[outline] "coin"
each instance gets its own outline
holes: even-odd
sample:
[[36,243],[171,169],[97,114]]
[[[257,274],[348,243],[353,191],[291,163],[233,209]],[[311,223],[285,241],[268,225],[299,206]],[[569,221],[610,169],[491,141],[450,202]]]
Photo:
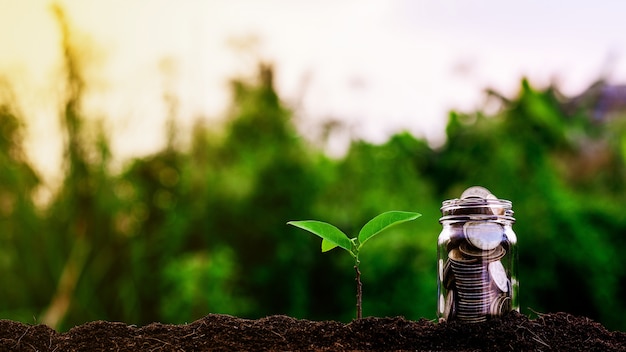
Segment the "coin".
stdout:
[[511,247],[511,243],[509,239],[505,237],[505,239],[501,242],[501,246],[502,246],[504,250],[508,252],[509,251]]
[[468,284],[463,284],[457,281],[456,287],[460,295],[463,294],[465,298],[467,295],[482,296],[486,296],[490,289],[490,283]]
[[[444,305],[443,310],[443,315],[444,319],[449,320],[454,318],[455,312],[455,308],[454,291],[450,290],[447,294]],[[443,295],[440,297],[443,298]]]
[[499,260],[505,256],[507,252],[502,246],[498,246],[491,252],[486,256],[482,258],[483,262],[489,263],[494,261]]
[[462,282],[469,280],[489,280],[489,277],[487,275],[487,268],[481,263],[476,263],[459,266],[459,263],[452,262],[451,267],[452,271],[457,274],[457,279]]
[[501,293],[495,289],[487,287],[482,290],[474,292],[465,290],[459,289],[458,293],[459,301],[466,303],[475,303],[473,304],[483,303],[487,304],[497,297]]
[[504,230],[501,224],[492,222],[467,221],[463,227],[464,233],[470,244],[482,250],[489,250],[494,249],[499,246],[503,236]]
[[465,264],[474,263],[478,262],[476,258],[465,258],[460,251],[460,250],[456,249],[452,249],[448,254],[449,259],[454,263],[458,263]]
[[452,288],[455,283],[455,276],[453,272],[451,266],[450,261],[448,258],[443,266],[442,273],[442,279],[441,281],[446,289],[448,289]]
[[500,205],[494,204],[492,204],[491,208],[490,206],[491,211],[493,214],[494,215],[504,216],[506,213],[506,208]]
[[459,289],[458,293],[459,299],[487,299],[491,300],[502,293],[497,289],[492,287],[486,287],[479,291],[474,292],[467,290],[463,289]]
[[509,280],[502,264],[500,261],[494,261],[488,264],[488,270],[491,277],[496,286],[503,292],[508,292]]
[[500,295],[490,303],[489,314],[493,316],[500,316],[510,311],[511,309],[511,297],[504,295]]
[[474,305],[467,305],[460,301],[457,305],[456,317],[460,320],[466,322],[482,322],[487,320],[487,315],[490,311],[490,305],[486,305],[481,303]]
[[466,242],[462,242],[459,246],[459,251],[466,256],[473,257],[485,257],[490,255],[493,254],[496,249],[495,248],[491,250],[483,250],[476,247]]
[[479,186],[472,186],[464,191],[461,195],[460,198],[462,199],[475,197],[476,198],[491,199],[495,199],[496,197],[487,189],[483,187]]
[[459,314],[459,320],[464,322],[467,323],[478,323],[487,321],[487,317],[485,316],[474,316],[470,315],[469,317],[461,317]]

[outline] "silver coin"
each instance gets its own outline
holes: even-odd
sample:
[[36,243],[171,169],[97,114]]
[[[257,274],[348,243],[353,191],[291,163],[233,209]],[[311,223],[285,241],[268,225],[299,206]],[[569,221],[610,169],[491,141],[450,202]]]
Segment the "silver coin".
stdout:
[[455,283],[455,275],[452,270],[449,258],[443,266],[442,279],[443,286],[447,289],[449,289],[453,287]]
[[461,194],[460,199],[471,198],[493,199],[497,198],[487,189],[483,187],[479,186],[472,186],[467,189]]
[[492,302],[495,298],[468,299],[464,299],[458,298],[457,303],[459,310],[466,312],[470,311],[479,312],[486,314]]
[[455,277],[455,283],[463,285],[475,285],[484,283],[486,287],[491,280],[487,272],[483,271],[478,272],[478,271],[474,272],[466,271],[453,270]]
[[460,269],[473,271],[479,269],[484,265],[479,259],[481,258],[460,257],[462,258],[454,257],[448,257],[451,261],[451,266],[456,269]]
[[459,250],[464,256],[473,258],[480,257],[480,258],[485,257],[491,256],[496,252],[496,248],[495,248],[491,250],[486,250],[480,249],[472,245],[467,242],[464,242],[460,243],[458,248]]
[[448,257],[452,262],[453,260],[453,265],[456,264],[465,264],[476,263],[478,259],[474,258],[468,258],[464,257],[460,251],[461,250],[455,249],[453,249],[448,252]]
[[482,314],[488,314],[491,308],[492,302],[491,300],[483,300],[474,302],[470,302],[463,300],[459,299],[457,303],[457,310],[458,314],[462,315],[466,315],[475,314],[475,315]]
[[479,307],[464,307],[461,305],[457,305],[457,307],[456,316],[465,318],[474,317],[486,316],[490,313],[489,308],[490,310],[490,306],[484,307],[483,306]]
[[489,273],[495,284],[502,292],[508,292],[509,280],[506,273],[505,269],[500,261],[496,261],[489,263],[488,268]]
[[507,252],[503,246],[498,246],[491,252],[488,253],[490,254],[482,258],[483,262],[489,263],[494,261],[499,260],[505,256]]
[[452,269],[456,272],[462,272],[468,274],[474,273],[478,274],[487,271],[486,265],[476,260],[474,261],[469,260],[463,261],[457,261],[450,259],[451,261],[450,265]]
[[462,282],[470,282],[475,283],[473,282],[489,281],[490,279],[489,275],[487,270],[482,268],[475,271],[465,270],[459,270],[453,267],[453,272],[457,273],[457,281]]
[[490,208],[493,215],[497,215],[502,216],[506,214],[506,208],[502,206],[500,206],[492,205]]
[[473,288],[461,286],[457,286],[457,289],[459,298],[470,299],[484,299],[489,297],[493,297],[493,290],[489,287],[479,287]]
[[505,295],[501,295],[494,299],[493,301],[490,305],[489,312],[490,310],[490,315],[495,316],[500,316],[510,311],[511,307],[511,298]]
[[486,271],[485,269],[466,266],[459,267],[454,265],[451,265],[452,270],[455,274],[455,277],[457,277],[463,281],[464,280],[475,278],[485,273]]
[[478,296],[497,295],[503,293],[499,289],[495,288],[490,282],[476,282],[474,283],[458,283],[456,287],[459,295],[468,296]]
[[477,316],[463,317],[459,316],[458,319],[460,321],[467,323],[479,323],[487,321],[487,317],[485,316]]
[[468,291],[486,290],[490,289],[491,285],[491,280],[486,275],[467,277],[461,277],[458,273],[455,277],[455,283],[456,287],[460,289],[464,289]]
[[492,300],[483,300],[479,302],[468,302],[459,298],[457,302],[457,312],[458,314],[467,316],[471,314],[476,315],[484,314],[488,314],[490,307],[492,303]]
[[479,257],[471,257],[465,256],[458,250],[452,250],[448,258],[451,260],[451,266],[454,268],[458,268],[471,270],[479,268],[483,265]]
[[469,322],[481,322],[486,321],[488,315],[484,312],[478,311],[472,311],[464,312],[459,309],[456,314],[457,318],[462,321]]
[[457,303],[458,309],[467,312],[468,309],[473,310],[479,310],[484,313],[495,298],[495,297],[486,296],[477,298],[471,297],[470,298],[466,297],[461,297],[460,294],[457,298]]
[[457,290],[461,293],[461,292],[467,294],[485,294],[483,293],[488,292],[491,290],[491,286],[489,282],[485,283],[467,283],[457,282],[456,285]]
[[460,321],[467,322],[473,322],[471,323],[478,322],[483,322],[487,320],[487,316],[484,314],[472,314],[474,313],[464,314],[463,314],[459,312],[456,314],[458,320]]
[[474,186],[465,190],[461,195],[460,199],[485,199],[484,204],[492,206],[486,206],[475,209],[475,213],[489,215],[505,215],[506,209],[501,206],[497,206],[493,203],[489,202],[489,200],[497,200],[498,198],[494,195],[487,189],[483,187],[479,186]]
[[483,299],[465,299],[467,298],[462,299],[459,297],[457,304],[460,307],[475,309],[485,307],[491,304],[491,300]]
[[490,279],[486,279],[485,277],[481,276],[473,276],[475,277],[466,278],[460,277],[456,278],[456,283],[458,287],[480,287],[489,288],[490,284]]
[[500,295],[502,293],[496,289],[487,288],[487,289],[476,292],[472,292],[467,290],[458,290],[458,293],[459,299],[492,299]]
[[444,319],[449,320],[453,319],[455,314],[455,306],[456,306],[454,298],[454,291],[450,290],[447,294],[444,305],[443,311],[443,315]]
[[502,240],[504,231],[503,226],[495,222],[469,221],[463,225],[464,233],[470,244],[482,250],[492,250],[499,246]]
[[458,272],[455,279],[458,284],[465,285],[477,285],[481,284],[488,288],[491,280],[489,275],[488,275],[487,271],[481,271],[481,272],[469,274],[462,272]]

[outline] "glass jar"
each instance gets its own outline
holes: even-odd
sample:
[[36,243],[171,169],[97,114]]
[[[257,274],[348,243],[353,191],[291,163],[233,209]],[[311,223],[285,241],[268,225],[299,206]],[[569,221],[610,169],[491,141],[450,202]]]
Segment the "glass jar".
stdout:
[[517,239],[511,225],[515,222],[511,201],[496,198],[491,192],[479,185],[466,189],[459,199],[444,200],[441,208],[442,216],[439,220],[443,227],[438,239],[438,304],[437,315],[440,320],[456,320],[464,322],[480,322],[503,315],[513,310],[519,311],[517,271]]

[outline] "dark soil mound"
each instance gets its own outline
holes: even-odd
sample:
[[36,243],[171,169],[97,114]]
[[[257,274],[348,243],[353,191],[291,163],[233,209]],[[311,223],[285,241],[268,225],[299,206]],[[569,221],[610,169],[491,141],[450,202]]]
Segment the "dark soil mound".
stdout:
[[320,322],[294,319],[286,316],[272,316],[257,320],[250,320],[224,315],[209,315],[192,323],[183,325],[170,325],[155,323],[142,327],[130,326],[122,323],[98,321],[78,326],[65,333],[59,334],[45,325],[29,325],[5,320],[0,322],[0,351],[265,351],[269,350],[286,351],[406,350],[419,351],[626,351],[626,333],[608,331],[601,325],[585,317],[577,317],[564,313],[544,314],[533,320],[517,313],[512,313],[501,319],[476,324],[446,323],[435,323],[426,320],[410,321],[400,317],[392,318],[367,318],[346,324],[330,321]]

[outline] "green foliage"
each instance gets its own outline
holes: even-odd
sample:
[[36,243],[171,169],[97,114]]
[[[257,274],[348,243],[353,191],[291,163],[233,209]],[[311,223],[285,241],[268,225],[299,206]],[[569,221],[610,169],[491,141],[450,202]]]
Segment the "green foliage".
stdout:
[[348,237],[348,236],[336,227],[330,224],[320,221],[310,220],[308,221],[291,221],[287,223],[294,226],[308,231],[322,238],[322,252],[326,252],[337,247],[343,248],[354,256],[356,256],[353,248],[354,244]]
[[378,215],[363,226],[359,232],[358,237],[350,238],[343,232],[333,225],[324,222],[312,220],[298,221],[290,221],[288,224],[308,231],[322,238],[322,252],[326,252],[337,247],[343,248],[347,251],[358,261],[359,252],[366,241],[393,225],[412,220],[418,218],[421,214],[412,212],[396,211],[389,211]]
[[388,211],[377,216],[364,225],[360,231],[359,230],[357,252],[364,245],[366,241],[377,235],[386,229],[394,225],[416,219],[422,215],[418,213],[398,211]]
[[176,258],[168,262],[162,273],[161,281],[163,286],[162,293],[161,318],[173,323],[186,323],[185,317],[194,316],[196,312],[226,313],[236,315],[243,315],[248,314],[250,309],[248,300],[237,295],[233,279],[238,273],[235,255],[229,247],[218,247],[209,253],[202,251],[195,253],[189,253]]

